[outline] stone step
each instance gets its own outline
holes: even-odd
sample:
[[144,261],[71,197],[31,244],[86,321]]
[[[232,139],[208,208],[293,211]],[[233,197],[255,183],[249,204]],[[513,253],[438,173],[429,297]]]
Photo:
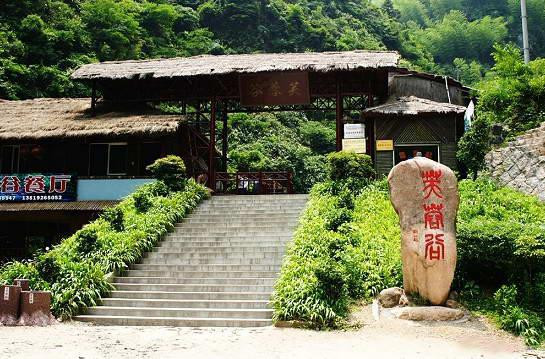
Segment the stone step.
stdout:
[[251,236],[239,234],[226,236],[227,235],[221,235],[217,236],[207,235],[205,233],[183,234],[173,233],[167,236],[162,243],[166,243],[176,241],[223,241],[227,240],[242,241],[242,240],[256,242],[275,240],[291,240],[294,235],[290,232],[288,233],[277,233],[254,235]]
[[115,290],[111,292],[111,298],[136,299],[152,299],[175,300],[199,300],[197,301],[209,300],[269,300],[271,295],[270,293],[262,292],[183,292],[161,291],[156,291],[142,290],[138,291],[126,290]]
[[207,247],[201,246],[202,247],[196,246],[177,247],[170,245],[172,246],[166,246],[154,247],[151,252],[160,253],[172,253],[174,252],[179,254],[182,253],[211,253],[215,254],[236,253],[250,253],[273,252],[284,252],[286,248],[282,245],[268,246],[221,246],[211,246]]
[[267,218],[269,219],[261,218],[241,218],[237,217],[227,218],[210,218],[209,215],[207,219],[201,218],[196,219],[194,218],[190,218],[183,221],[176,226],[183,227],[187,225],[192,225],[225,226],[253,226],[255,225],[282,226],[286,224],[293,226],[298,224],[299,220],[297,217],[275,218]]
[[217,233],[230,233],[257,234],[265,232],[278,232],[281,228],[283,232],[287,232],[296,228],[297,224],[292,223],[276,224],[254,224],[250,225],[238,224],[226,224],[210,226],[208,223],[193,223],[191,224],[179,224],[175,225],[176,230],[179,229],[185,233],[202,232],[210,234]]
[[133,326],[161,326],[184,327],[262,327],[272,325],[272,320],[268,319],[240,319],[218,318],[190,318],[144,317],[122,316],[107,316],[85,315],[81,315],[74,318],[83,322],[92,322],[98,325]]
[[280,271],[280,264],[188,264],[134,264],[129,267],[136,270],[149,270],[172,271],[188,271],[192,272],[199,271],[211,272],[228,271],[273,271],[277,272]]
[[295,195],[277,195],[273,196],[267,195],[235,196],[214,196],[205,202],[225,202],[229,203],[236,202],[254,202],[258,201],[275,202],[281,202],[308,201],[308,194],[299,194]]
[[245,241],[237,241],[221,240],[219,239],[215,241],[164,241],[158,244],[160,246],[156,248],[176,248],[184,251],[187,249],[206,248],[225,247],[236,248],[241,247],[245,248],[252,247],[266,247],[279,246],[286,247],[290,240],[253,241],[249,240]]
[[103,306],[122,307],[139,307],[162,308],[213,308],[217,309],[221,308],[226,309],[269,309],[270,303],[268,300],[180,300],[158,299],[137,299],[115,298],[104,298],[101,303]]
[[229,259],[225,258],[199,258],[195,259],[179,258],[144,258],[141,262],[144,264],[157,264],[180,265],[208,265],[212,264],[221,265],[274,265],[278,266],[281,265],[282,257],[280,256],[276,258],[233,258]]
[[203,234],[218,235],[227,234],[240,235],[265,234],[273,234],[281,230],[285,232],[293,233],[297,229],[297,224],[293,223],[275,224],[257,224],[247,225],[234,223],[232,224],[212,225],[205,223],[191,223],[193,224],[177,225],[173,229],[179,234]]
[[160,308],[138,307],[121,307],[97,306],[86,309],[86,315],[113,316],[126,316],[149,317],[178,317],[183,318],[187,317],[192,318],[233,318],[256,319],[270,319],[272,316],[272,309],[235,309],[213,308]]
[[253,285],[219,284],[145,284],[123,283],[113,283],[113,284],[117,290],[136,291],[142,290],[143,291],[162,291],[185,292],[257,292],[272,293],[273,289],[273,285]]
[[264,285],[273,286],[276,278],[187,278],[165,277],[142,277],[130,276],[128,277],[115,277],[115,283],[149,284],[195,284],[202,285],[207,284],[222,285],[220,284],[229,285]]
[[128,270],[122,273],[124,277],[162,277],[185,278],[277,278],[279,271],[171,271],[149,270]]
[[283,258],[284,252],[282,248],[269,251],[235,251],[222,253],[218,252],[146,252],[144,259],[176,259],[180,260],[189,259],[220,259],[224,260],[235,259],[250,259]]
[[232,214],[226,213],[220,217],[216,217],[210,214],[200,214],[193,212],[184,219],[183,222],[196,219],[205,220],[218,220],[245,219],[250,218],[258,220],[278,220],[299,218],[298,213],[291,214],[281,213],[265,213],[248,215],[244,214]]
[[302,210],[298,208],[294,209],[272,210],[268,209],[256,208],[246,208],[238,209],[228,208],[211,210],[210,208],[198,208],[191,213],[194,215],[204,215],[223,216],[227,217],[232,216],[249,216],[263,214],[276,214],[291,215],[296,216],[300,214]]
[[230,203],[223,204],[205,203],[200,206],[194,211],[209,210],[241,210],[241,211],[250,209],[253,210],[266,210],[272,212],[279,210],[300,210],[304,208],[306,204],[293,204],[289,203],[283,204],[254,204],[256,205],[248,204],[228,204]]

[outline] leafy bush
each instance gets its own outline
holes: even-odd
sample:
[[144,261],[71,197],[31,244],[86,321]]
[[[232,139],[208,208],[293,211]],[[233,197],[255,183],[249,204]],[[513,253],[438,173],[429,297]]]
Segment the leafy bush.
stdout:
[[98,237],[97,233],[90,227],[86,227],[79,231],[76,236],[77,250],[80,254],[85,255],[89,254],[96,250],[97,243]]
[[122,210],[118,207],[112,207],[114,208],[109,208],[105,210],[101,217],[109,223],[112,229],[118,232],[120,232],[124,230],[124,215]]
[[399,243],[400,234],[397,223],[397,217],[389,201],[387,192],[379,186],[371,186],[359,194],[352,192],[352,199],[347,199],[350,193],[339,189],[344,187],[335,183],[329,182],[316,185],[312,190],[309,202],[283,264],[280,276],[276,284],[273,302],[275,320],[299,320],[307,322],[315,327],[334,326],[348,313],[348,304],[355,299],[369,299],[384,287],[399,285],[401,278]]
[[482,178],[476,181],[462,180],[459,185],[461,200],[458,218],[457,236],[458,244],[458,274],[466,280],[473,280],[478,283],[496,286],[508,282],[522,283],[543,270],[545,263],[545,204],[541,202],[535,197],[526,195],[507,187],[502,187],[488,179]]
[[349,178],[357,180],[368,180],[373,178],[376,174],[374,170],[371,158],[367,155],[357,154],[353,152],[341,151],[332,153],[327,156],[328,166],[328,176],[331,181],[341,181]]
[[151,172],[153,176],[165,184],[171,191],[180,191],[184,189],[186,181],[186,168],[184,162],[180,157],[173,155],[169,155],[169,156],[162,158],[156,160],[153,164],[149,165],[146,169]]
[[[189,179],[184,190],[164,196],[166,186],[154,183],[142,186],[132,195],[123,200],[113,211],[122,213],[124,229],[120,231],[112,228],[112,221],[104,216],[90,223],[47,253],[37,256],[36,260],[28,263],[13,262],[0,269],[0,283],[9,283],[16,277],[31,279],[31,285],[36,289],[47,289],[52,291],[52,311],[57,317],[66,318],[70,317],[86,307],[95,305],[100,296],[105,294],[112,288],[103,274],[126,268],[140,259],[144,253],[149,250],[184,217],[208,194],[205,188]],[[141,194],[150,202],[147,211],[136,210],[135,201]]]
[[137,211],[141,213],[147,212],[152,205],[152,202],[149,193],[144,191],[138,191],[133,194],[134,206]]

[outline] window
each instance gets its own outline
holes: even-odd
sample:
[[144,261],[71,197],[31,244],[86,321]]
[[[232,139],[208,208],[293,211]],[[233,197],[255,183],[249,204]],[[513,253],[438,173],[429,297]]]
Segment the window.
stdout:
[[439,162],[439,145],[396,145],[395,148],[394,155],[395,165],[403,161],[416,157],[417,155],[421,155],[422,157],[426,157],[435,161]]
[[2,146],[1,153],[1,173],[7,173],[5,174],[13,173],[17,173],[19,170],[19,145],[8,145]]
[[128,157],[128,147],[126,143],[109,143],[90,144],[89,169],[89,175],[94,176],[119,175],[127,175]]

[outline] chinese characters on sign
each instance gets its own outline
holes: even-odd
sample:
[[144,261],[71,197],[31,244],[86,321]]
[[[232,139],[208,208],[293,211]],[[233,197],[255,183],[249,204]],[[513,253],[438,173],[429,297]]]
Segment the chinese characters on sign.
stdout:
[[310,104],[310,95],[308,77],[308,72],[295,72],[291,73],[278,73],[247,75],[241,75],[239,79],[241,103],[244,106],[259,106],[282,105],[303,105]]
[[424,215],[424,227],[426,231],[424,234],[425,244],[425,258],[428,260],[445,260],[445,234],[443,233],[444,227],[444,208],[442,190],[440,186],[442,174],[442,170],[429,170],[421,173],[422,180],[424,185],[423,190],[425,200],[430,200],[430,203],[423,203]]
[[75,201],[77,196],[76,191],[76,186],[75,177],[71,175],[59,174],[9,174],[7,175],[0,175],[0,202],[15,201],[15,202],[28,201]]

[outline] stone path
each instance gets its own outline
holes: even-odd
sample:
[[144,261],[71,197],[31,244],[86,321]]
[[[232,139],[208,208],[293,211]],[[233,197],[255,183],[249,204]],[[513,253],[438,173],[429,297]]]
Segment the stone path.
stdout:
[[367,307],[360,316],[364,326],[360,330],[340,331],[316,331],[267,327],[261,328],[178,328],[156,327],[113,327],[95,326],[84,323],[64,323],[49,327],[36,328],[22,327],[0,327],[0,357],[9,358],[164,358],[189,358],[193,359],[234,358],[310,358],[314,359],[325,358],[417,358],[452,359],[471,358],[545,358],[541,353],[526,349],[520,339],[492,329],[480,320],[455,324],[418,324],[396,320],[376,322],[369,320],[369,311]]

